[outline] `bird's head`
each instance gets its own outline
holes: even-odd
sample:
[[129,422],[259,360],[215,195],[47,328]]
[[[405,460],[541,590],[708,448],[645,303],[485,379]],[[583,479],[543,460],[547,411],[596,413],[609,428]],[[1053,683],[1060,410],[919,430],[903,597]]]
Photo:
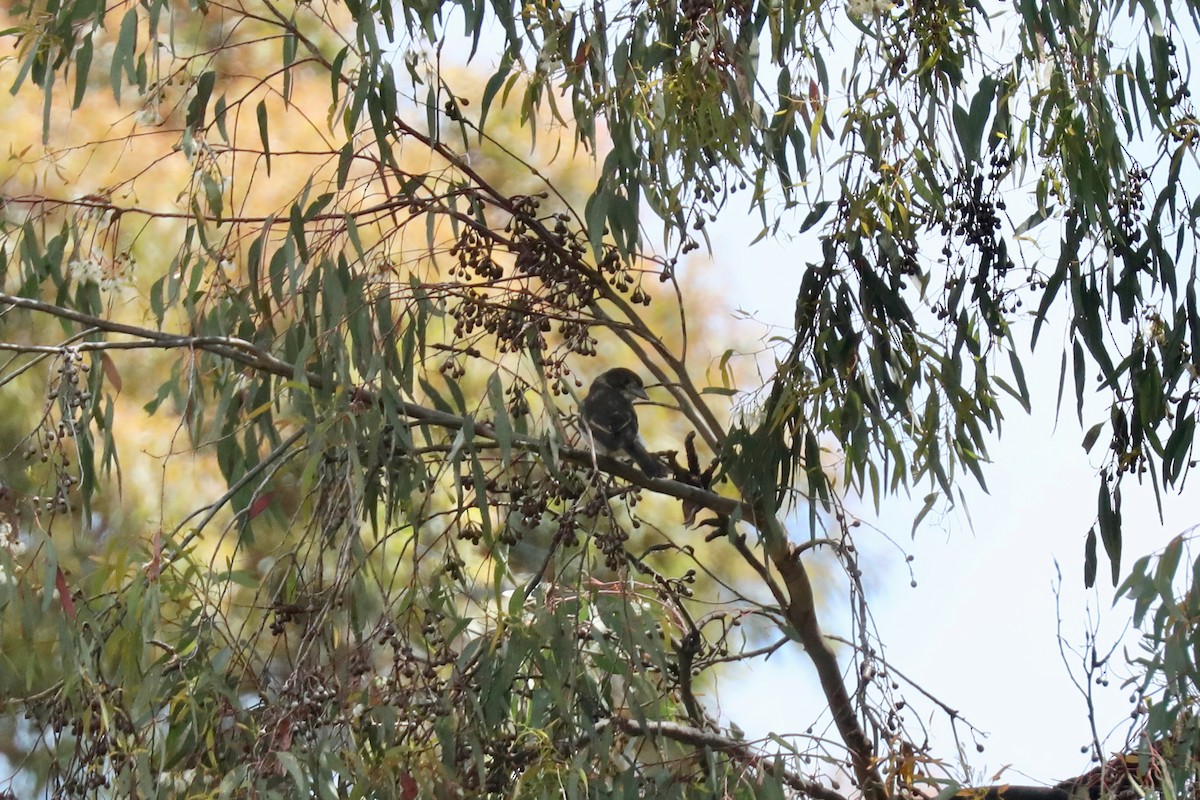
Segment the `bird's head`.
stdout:
[[626,368],[614,368],[603,373],[596,379],[597,383],[605,385],[619,392],[627,399],[631,401],[635,399],[648,400],[642,379],[638,374]]

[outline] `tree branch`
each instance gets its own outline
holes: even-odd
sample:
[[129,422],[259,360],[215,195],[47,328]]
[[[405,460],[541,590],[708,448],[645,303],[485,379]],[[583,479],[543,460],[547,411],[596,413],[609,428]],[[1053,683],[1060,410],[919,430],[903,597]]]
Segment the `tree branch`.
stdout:
[[[286,362],[247,341],[233,337],[185,336],[109,320],[42,301],[0,292],[0,303],[72,321],[102,331],[134,337],[145,341],[119,345],[131,348],[138,344],[148,347],[195,349],[232,360],[259,371],[290,379],[301,376],[314,389],[329,389],[321,377]],[[682,482],[664,478],[650,478],[633,466],[613,458],[593,453],[589,450],[558,446],[556,453],[561,460],[580,466],[594,466],[651,491],[691,503],[728,517],[739,516],[754,525],[754,510],[750,505]],[[415,403],[398,400],[395,405],[398,412],[410,420],[450,430],[469,428],[475,436],[490,440],[496,440],[495,430],[489,423],[429,408]],[[545,442],[537,437],[513,434],[510,443],[530,452],[540,452]],[[71,348],[97,350],[118,347],[110,343],[81,343]],[[23,344],[0,349],[28,348]],[[38,348],[30,352],[47,352]]]
[[728,753],[737,760],[761,771],[774,775],[789,787],[818,800],[847,800],[840,793],[771,762],[765,757],[753,751],[746,742],[678,723],[667,721],[649,721],[642,723],[636,720],[615,716],[597,722],[594,732],[599,733],[610,725],[615,725],[630,736],[662,737],[699,747],[706,747]]
[[757,517],[768,521],[772,528],[764,533],[769,557],[782,577],[789,599],[784,611],[817,671],[821,686],[839,734],[849,750],[854,772],[866,800],[885,800],[887,796],[885,785],[877,766],[874,750],[858,720],[836,657],[819,625],[810,578],[797,550],[789,543],[786,530],[776,518],[760,513]]

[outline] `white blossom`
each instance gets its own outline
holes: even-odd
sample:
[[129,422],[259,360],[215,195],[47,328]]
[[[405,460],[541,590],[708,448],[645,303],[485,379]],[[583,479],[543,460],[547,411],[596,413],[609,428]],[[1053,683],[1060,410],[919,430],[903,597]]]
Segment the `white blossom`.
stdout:
[[102,249],[94,247],[86,256],[73,258],[68,264],[68,270],[72,279],[79,284],[95,283],[101,291],[106,293],[118,291],[131,285],[135,262],[130,254],[124,253],[114,260],[110,261]]
[[16,559],[24,555],[28,548],[27,544],[15,535],[7,538],[0,537],[0,542],[2,542],[12,558]]
[[852,18],[861,19],[867,17],[876,17],[884,15],[893,8],[893,3],[888,0],[847,0],[846,5],[846,11]]

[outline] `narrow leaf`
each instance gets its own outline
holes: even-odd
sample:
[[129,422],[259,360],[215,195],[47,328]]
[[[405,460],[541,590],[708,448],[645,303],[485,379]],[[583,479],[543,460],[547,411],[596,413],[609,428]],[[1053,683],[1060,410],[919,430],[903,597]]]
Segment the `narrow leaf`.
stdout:
[[1104,426],[1103,422],[1094,425],[1086,433],[1082,443],[1085,452],[1090,452]]
[[1084,576],[1085,588],[1090,588],[1094,587],[1097,568],[1097,539],[1094,525],[1088,532],[1085,544]]
[[1112,579],[1114,587],[1118,584],[1122,541],[1121,528],[1121,499],[1119,486],[1110,493],[1107,481],[1102,478],[1099,491],[1098,506],[1100,537],[1110,561],[1112,572]]
[[507,467],[510,463],[513,434],[512,423],[508,413],[503,388],[498,374],[494,373],[489,378],[487,388],[488,398],[493,416],[493,425],[496,441],[499,447],[503,466]]
[[204,127],[207,108],[215,83],[216,73],[212,70],[205,70],[197,80],[195,86],[195,93],[189,103],[185,118],[185,126],[198,130]]
[[257,103],[256,112],[258,125],[263,152],[266,160],[267,171],[268,175],[270,174],[271,162],[271,156],[268,131],[268,118],[265,99]]
[[88,78],[93,55],[93,46],[92,33],[87,33],[84,38],[82,43],[75,53],[75,91],[72,108],[78,109],[82,103],[88,84]]
[[100,359],[102,370],[106,380],[112,385],[117,393],[121,392],[122,386],[122,379],[114,361],[107,352],[101,352]]

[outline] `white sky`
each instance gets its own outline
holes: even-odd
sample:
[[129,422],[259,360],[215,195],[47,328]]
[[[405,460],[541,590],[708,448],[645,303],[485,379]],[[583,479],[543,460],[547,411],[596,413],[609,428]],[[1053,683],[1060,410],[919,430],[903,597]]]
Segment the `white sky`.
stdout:
[[[1108,442],[1104,431],[1089,455],[1081,446],[1085,428],[1107,417],[1107,402],[1085,405],[1083,429],[1076,416],[1070,368],[1061,412],[1056,424],[1056,396],[1067,327],[1062,316],[1059,323],[1047,322],[1035,354],[1028,355],[1029,329],[1017,333],[1032,398],[1032,414],[1027,415],[1015,401],[1005,404],[1002,434],[989,443],[990,464],[983,470],[991,494],[986,494],[965,474],[959,484],[967,494],[970,519],[960,510],[928,515],[912,540],[909,531],[927,489],[918,489],[912,502],[891,501],[876,518],[864,503],[864,518],[884,532],[856,531],[871,608],[889,662],[985,733],[985,752],[977,753],[966,729],[959,725],[974,782],[991,781],[1008,766],[998,782],[1049,783],[1085,772],[1092,765],[1081,749],[1091,742],[1086,700],[1073,683],[1068,668],[1083,682],[1083,651],[1092,632],[1103,655],[1127,633],[1132,605],[1114,602],[1107,557],[1100,547],[1096,590],[1083,589],[1083,556],[1086,531],[1096,522],[1097,473]],[[792,329],[794,302],[806,262],[819,258],[814,241],[749,245],[758,229],[758,217],[740,218],[733,208],[707,229],[713,244],[713,265],[702,270],[731,307],[752,313],[759,322]],[[721,711],[751,735],[804,731],[825,707],[805,655],[793,647],[738,680],[723,680],[718,700]],[[1193,478],[1183,495],[1163,496],[1163,520],[1159,518],[1152,490],[1127,479],[1122,487],[1124,531],[1122,580],[1136,558],[1164,547],[1171,538],[1200,523],[1200,497]],[[1108,752],[1121,747],[1129,727],[1131,688],[1121,683],[1135,672],[1127,667],[1124,653],[1135,654],[1136,632],[1128,632],[1113,658],[1107,687],[1093,686],[1097,731],[1102,739],[1112,731]],[[956,746],[945,716],[913,689],[900,693],[930,726],[933,756],[953,761]],[[843,584],[824,587],[827,606],[820,616],[826,632],[848,636]],[[902,553],[883,539],[885,533],[913,556],[914,589]],[[1013,219],[1023,219],[1020,192],[1006,195]],[[1004,48],[1004,21],[993,20],[998,52]],[[1064,664],[1058,639],[1058,614],[1069,655]]]
[[[1081,652],[1093,622],[1099,618],[1101,651],[1115,643],[1129,622],[1129,603],[1114,608],[1108,561],[1101,547],[1096,591],[1083,590],[1083,539],[1096,517],[1096,469],[1106,445],[1103,434],[1090,455],[1083,451],[1069,373],[1063,412],[1055,428],[1055,407],[1065,326],[1046,325],[1034,358],[1025,361],[1034,412],[1027,416],[1015,401],[1008,404],[1002,435],[988,446],[993,463],[984,470],[990,496],[967,477],[961,484],[969,498],[970,521],[957,509],[940,517],[932,511],[910,541],[911,524],[926,491],[916,491],[914,502],[890,502],[879,517],[864,516],[915,556],[912,566],[918,585],[914,590],[901,554],[878,533],[860,529],[854,541],[869,556],[863,563],[871,607],[890,663],[987,734],[981,755],[966,738],[974,780],[989,780],[994,771],[1011,764],[1003,782],[1051,782],[1082,773],[1091,765],[1080,749],[1091,741],[1085,700],[1072,683],[1058,648],[1056,614],[1056,561],[1061,569],[1061,628],[1068,645]],[[759,321],[789,327],[804,262],[796,246],[763,242],[746,251],[753,232],[734,222],[710,226],[714,247],[712,274],[732,306],[754,313]],[[804,731],[824,705],[802,652],[776,656],[741,679],[721,682],[720,709],[751,735]],[[1137,557],[1163,546],[1175,535],[1200,522],[1197,492],[1164,498],[1165,521],[1160,523],[1151,490],[1127,480],[1123,488],[1125,533],[1122,576]],[[1127,728],[1130,689],[1120,684],[1131,673],[1118,650],[1109,688],[1096,687],[1100,735],[1122,726],[1110,749],[1119,748]],[[954,741],[944,719],[912,689],[901,693],[932,725],[933,755],[953,760]],[[822,620],[827,633],[849,635],[839,603],[845,587],[829,586]],[[1085,426],[1104,417],[1098,404],[1089,422],[1085,407]],[[1073,656],[1069,665],[1081,675],[1082,659]],[[1027,349],[1028,331],[1017,338]]]

